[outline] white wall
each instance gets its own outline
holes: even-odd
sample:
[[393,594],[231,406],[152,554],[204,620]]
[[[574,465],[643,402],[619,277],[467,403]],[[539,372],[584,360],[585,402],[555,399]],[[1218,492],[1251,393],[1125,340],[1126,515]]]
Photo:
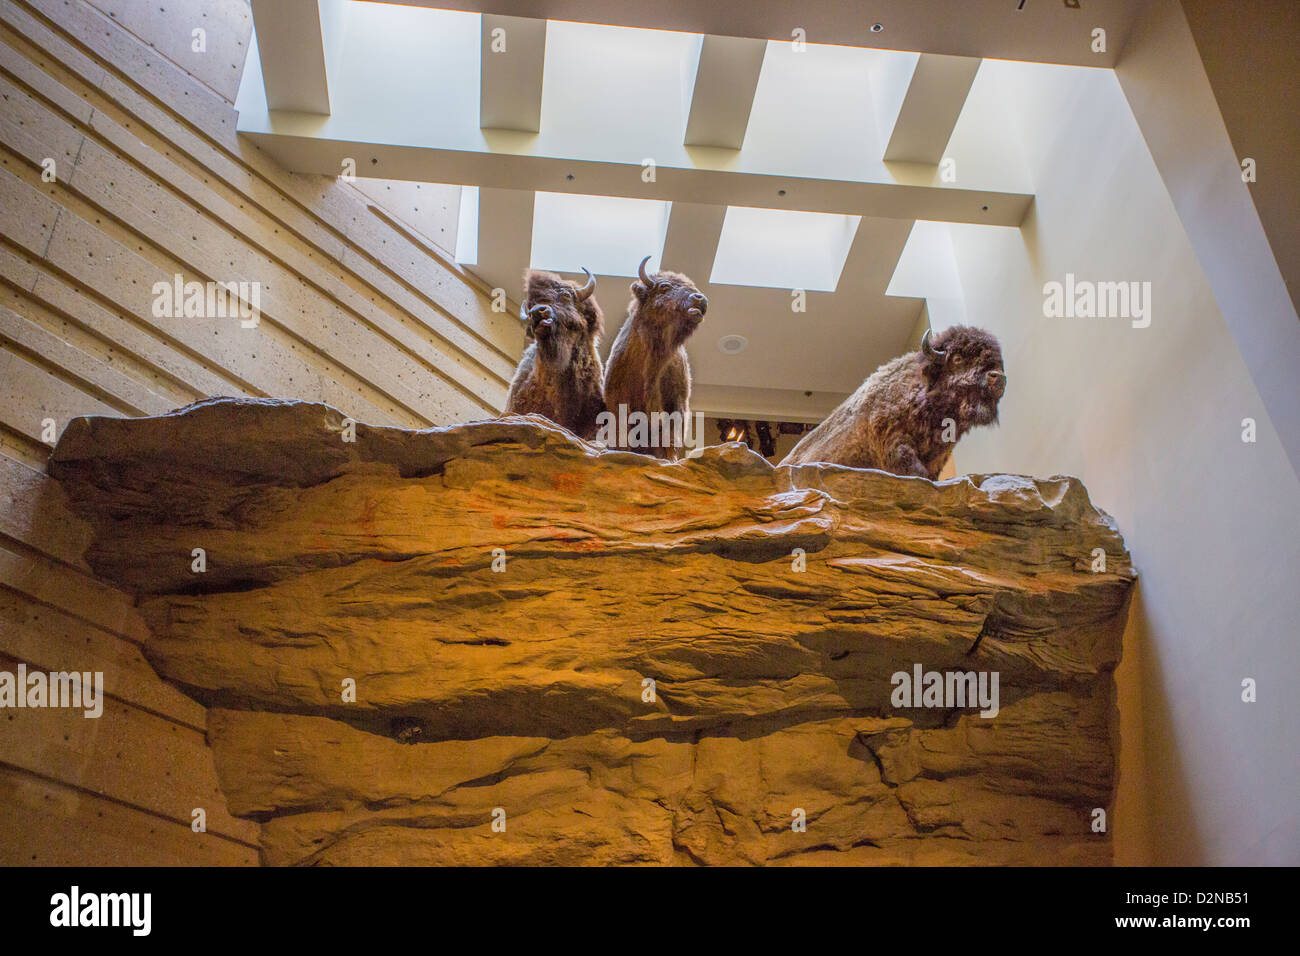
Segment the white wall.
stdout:
[[[1095,503],[1117,517],[1140,574],[1119,676],[1122,744],[1120,792],[1113,821],[1118,863],[1300,864],[1300,749],[1295,742],[1300,706],[1294,683],[1300,676],[1300,487],[1112,71],[985,61],[981,81],[998,82],[1018,123],[1024,159],[1037,199],[1022,230],[955,225],[949,228],[968,321],[994,331],[1003,342],[1009,386],[1001,405],[1001,427],[971,433],[956,450],[957,472],[1068,473],[1082,477]],[[1154,313],[1149,328],[1134,328],[1128,319],[1044,318],[1042,285],[1071,272],[1081,279],[1150,281]],[[1241,702],[1244,677],[1258,681],[1259,703]],[[1242,419],[1257,420],[1257,442],[1242,442]]]

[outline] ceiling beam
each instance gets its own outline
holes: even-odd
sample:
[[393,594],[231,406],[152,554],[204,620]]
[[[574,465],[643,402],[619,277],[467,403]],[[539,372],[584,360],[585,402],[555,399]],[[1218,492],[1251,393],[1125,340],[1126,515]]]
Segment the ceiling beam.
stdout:
[[684,143],[689,146],[705,146],[739,149],[743,143],[767,45],[765,40],[707,35],[702,37],[693,82],[691,101]]
[[836,294],[847,294],[856,300],[885,295],[915,223],[897,219],[863,220],[859,225],[845,260],[836,289]]
[[484,145],[477,149],[442,146],[342,141],[280,131],[302,126],[293,122],[299,114],[278,113],[270,119],[271,129],[245,129],[242,120],[240,130],[289,171],[334,176],[345,158],[354,157],[369,175],[390,179],[454,183],[489,188],[536,190],[582,194],[850,214],[873,217],[1019,226],[1029,207],[1032,195],[938,184],[936,167],[916,164],[891,164],[892,180],[815,179],[714,168],[658,166],[653,183],[642,179],[642,164],[538,155]]
[[[649,60],[626,48],[620,56],[635,63],[634,74],[618,74],[618,62],[589,44],[619,39],[589,37],[575,47],[572,26],[528,30],[508,21],[503,28],[463,14],[394,5],[346,3],[346,56],[329,57],[333,107],[329,115],[273,107],[259,78],[280,53],[274,42],[251,50],[237,101],[238,129],[292,172],[331,175],[352,165],[363,175],[387,179],[673,201],[1012,226],[1020,225],[1032,199],[1018,171],[987,163],[980,177],[947,184],[934,164],[883,162],[862,125],[871,123],[870,110],[835,123],[805,124],[795,147],[788,136],[774,135],[769,116],[765,136],[757,137],[751,121],[745,150],[683,144],[690,108],[684,96],[636,98],[636,88],[676,88],[689,62],[688,45],[644,36],[641,41],[664,48],[664,58]],[[527,117],[486,116],[487,122],[531,124],[538,111],[536,96],[552,97],[540,132],[484,127],[484,112],[505,107],[506,94],[496,86],[513,68],[497,68],[495,58],[513,56],[512,48],[528,61]],[[698,86],[697,116],[710,112],[713,94]],[[563,41],[565,53],[543,71],[540,57]],[[493,29],[504,29],[505,53],[491,53]],[[749,78],[761,67],[756,44],[749,44]],[[706,74],[719,55],[699,47]],[[615,75],[585,70],[583,54]],[[811,46],[801,55],[813,64],[826,55]]]
[[[1056,0],[1033,0],[1020,5],[1011,0],[872,0],[869,13],[841,0],[747,0],[743,3],[705,3],[698,0],[572,0],[399,0],[403,4],[444,9],[758,39],[791,41],[799,29],[805,42],[895,50],[1112,68],[1126,37],[1137,4],[1129,0],[1093,0],[1073,5]],[[1106,31],[1106,51],[1094,53],[1092,31],[1100,27]]]
[[267,104],[270,109],[298,111],[317,114],[329,114],[331,110],[327,73],[326,33],[334,38],[343,0],[253,0],[252,9],[257,45],[260,52],[261,70]]
[[918,59],[883,157],[885,161],[897,161],[938,164],[943,156],[981,62],[978,58],[923,54]]
[[504,288],[510,301],[518,301],[522,291],[523,271],[530,266],[533,228],[534,193],[522,190],[485,188],[479,190],[478,231],[478,264],[471,269],[494,288]]
[[[688,271],[696,264],[706,264],[711,268],[716,256],[726,210],[725,206],[713,204],[674,202],[670,210],[667,231],[661,262],[652,261],[647,267],[675,271]],[[692,275],[698,287],[707,294],[709,275]]]
[[[904,296],[886,297],[891,280],[915,223],[898,220],[864,220],[860,224],[845,260],[835,294],[863,303],[889,302],[890,308],[900,313],[919,315],[925,300]],[[894,340],[882,343],[891,357],[906,350],[906,335],[897,335]],[[878,322],[879,316],[863,314],[863,321]],[[863,368],[863,379],[873,369]],[[903,330],[896,322],[890,327]],[[880,337],[886,337],[883,326]]]
[[536,132],[540,129],[546,38],[546,20],[488,14],[483,16],[481,26],[480,127]]

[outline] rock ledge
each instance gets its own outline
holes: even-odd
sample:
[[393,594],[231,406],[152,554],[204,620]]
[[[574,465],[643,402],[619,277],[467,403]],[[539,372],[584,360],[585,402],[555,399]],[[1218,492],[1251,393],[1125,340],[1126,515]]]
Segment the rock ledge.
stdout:
[[[80,418],[68,425],[49,466],[96,534],[86,558],[101,577],[136,593],[152,634],[145,653],[159,673],[209,706],[209,737],[232,812],[260,820],[265,863],[1110,863],[1110,836],[1091,832],[1092,811],[1113,801],[1116,741],[1113,678],[1134,570],[1112,518],[1093,507],[1078,479],[975,475],[938,483],[834,466],[775,467],[740,444],[718,446],[677,464],[598,448],[533,415],[414,432],[355,424],[325,404],[215,398],[151,419]],[[998,673],[1000,713],[987,719],[970,707],[896,708],[890,676],[921,670]],[[195,549],[203,549],[207,570],[194,572]]]

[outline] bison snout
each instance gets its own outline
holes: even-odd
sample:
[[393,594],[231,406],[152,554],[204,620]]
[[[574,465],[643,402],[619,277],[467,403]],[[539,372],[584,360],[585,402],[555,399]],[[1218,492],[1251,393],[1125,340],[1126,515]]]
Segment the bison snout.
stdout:
[[991,390],[996,392],[1000,395],[1005,389],[1006,383],[1006,377],[1004,373],[999,371],[990,371],[985,375],[986,386]]
[[708,304],[708,299],[702,294],[697,292],[691,294],[688,298],[688,314],[702,317],[707,310]]
[[554,320],[554,314],[552,308],[546,305],[536,305],[528,311],[528,316],[533,328],[534,332],[548,330],[553,326]]

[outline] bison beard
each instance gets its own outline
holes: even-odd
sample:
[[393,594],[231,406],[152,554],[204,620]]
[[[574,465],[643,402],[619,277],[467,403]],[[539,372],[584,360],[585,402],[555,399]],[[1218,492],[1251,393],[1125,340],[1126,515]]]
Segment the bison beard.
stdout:
[[[644,271],[648,256],[639,264],[639,281],[632,283],[627,319],[620,330],[612,347],[605,379],[605,405],[617,422],[622,405],[625,413],[680,413],[683,431],[688,425],[691,373],[684,343],[699,325],[707,308],[707,299],[685,275],[663,271],[650,276]],[[631,449],[673,459],[681,457],[683,450],[681,444]]]
[[948,461],[956,441],[972,427],[997,423],[997,406],[1006,386],[999,343],[991,333],[974,327],[954,326],[934,337],[927,331],[920,351],[909,353],[882,365],[820,425],[803,437],[781,464],[793,465],[826,462],[936,479]]
[[526,271],[525,290],[520,312],[528,342],[511,384],[505,414],[538,413],[588,440],[596,436],[598,414],[604,409],[602,382],[604,370],[597,350],[603,327],[602,314],[593,296],[597,282],[586,269],[587,283],[581,287],[550,272]]

